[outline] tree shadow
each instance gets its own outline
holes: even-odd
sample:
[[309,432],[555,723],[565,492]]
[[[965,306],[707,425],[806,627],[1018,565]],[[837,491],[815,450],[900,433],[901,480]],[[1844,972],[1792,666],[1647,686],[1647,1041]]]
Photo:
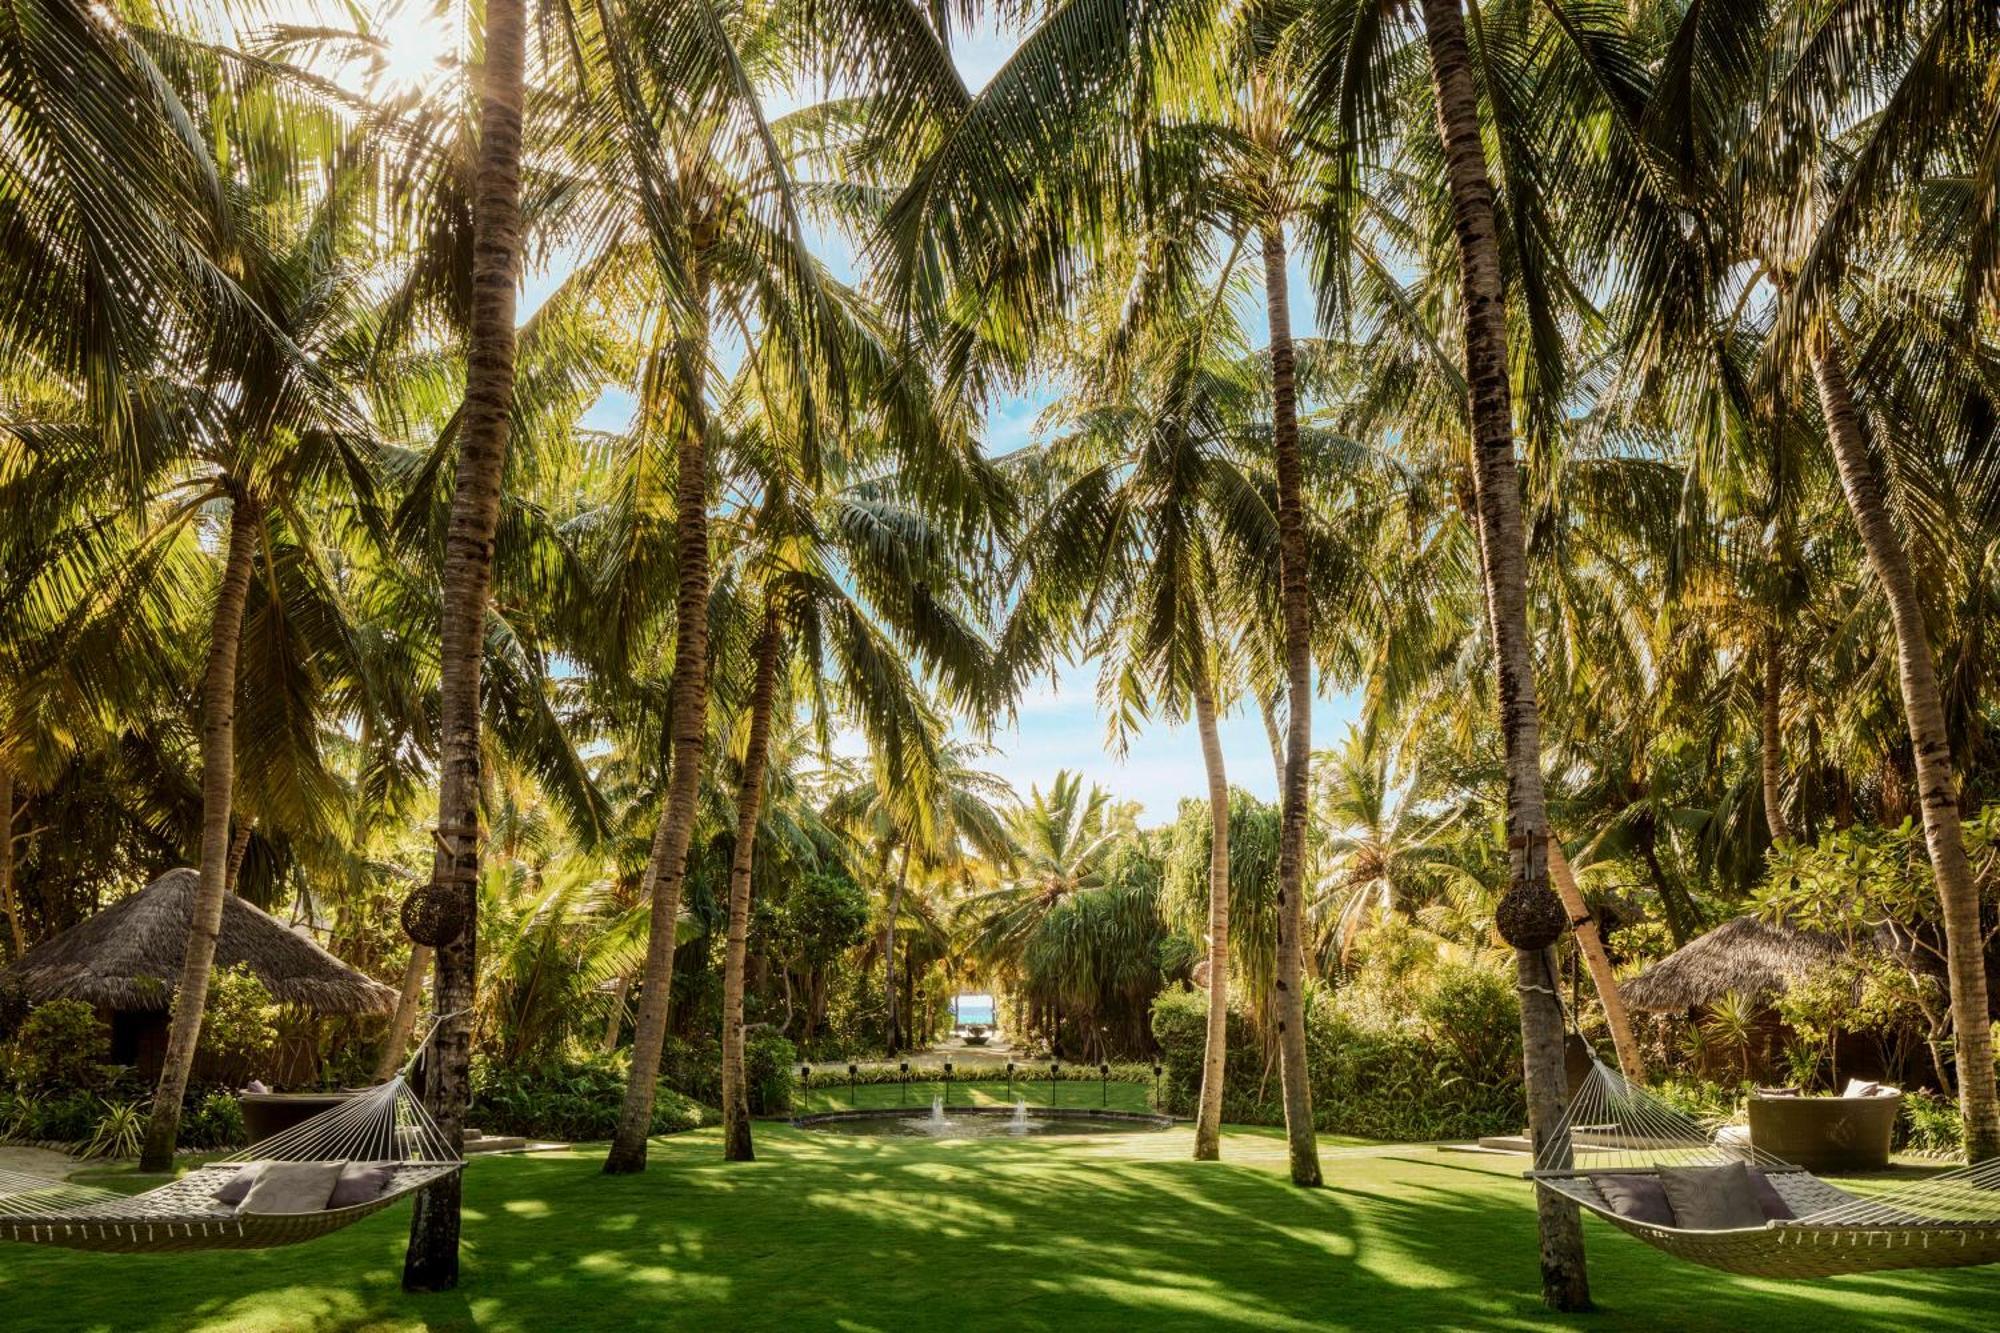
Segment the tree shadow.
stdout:
[[[1533,1201],[1525,1183],[1504,1171],[1412,1153],[1328,1159],[1325,1189],[1292,1188],[1266,1136],[1230,1136],[1222,1164],[1187,1161],[1187,1131],[1113,1139],[929,1141],[849,1138],[760,1125],[756,1163],[723,1164],[712,1130],[655,1142],[650,1170],[638,1176],[603,1177],[600,1150],[474,1163],[466,1175],[465,1273],[458,1292],[410,1298],[398,1290],[406,1214],[396,1210],[312,1246],[266,1253],[113,1257],[14,1249],[0,1273],[0,1323],[11,1329],[200,1327],[506,1329],[829,1327],[854,1328],[1368,1328],[1372,1327],[1547,1328],[1552,1319],[1538,1301]],[[1588,1326],[1742,1329],[1983,1326],[2000,1295],[2000,1273],[1990,1269],[1792,1284],[1747,1281],[1684,1266],[1595,1224],[1589,1232],[1593,1282],[1603,1311]]]

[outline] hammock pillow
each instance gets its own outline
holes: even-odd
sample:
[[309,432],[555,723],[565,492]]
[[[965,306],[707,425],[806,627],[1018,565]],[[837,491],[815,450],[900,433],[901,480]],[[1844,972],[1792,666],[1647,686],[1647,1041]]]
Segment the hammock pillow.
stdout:
[[383,1193],[393,1177],[395,1162],[349,1162],[343,1165],[339,1178],[326,1202],[327,1209],[339,1209],[373,1201]]
[[215,1191],[212,1196],[217,1202],[231,1206],[240,1205],[251,1191],[267,1164],[263,1162],[253,1162],[246,1164]]
[[1594,1183],[1613,1211],[1621,1216],[1657,1225],[1671,1227],[1676,1225],[1676,1216],[1661,1182],[1653,1175],[1631,1174],[1612,1174],[1594,1177]]
[[1768,1221],[1792,1220],[1796,1218],[1796,1214],[1763,1171],[1755,1166],[1746,1166],[1746,1171],[1764,1217]]
[[1689,1230],[1716,1231],[1763,1227],[1767,1220],[1744,1163],[1739,1161],[1712,1167],[1660,1168],[1658,1178],[1674,1212],[1679,1227]]
[[241,1211],[246,1215],[292,1215],[325,1211],[330,1197],[343,1169],[341,1162],[273,1162],[266,1167],[244,1201]]

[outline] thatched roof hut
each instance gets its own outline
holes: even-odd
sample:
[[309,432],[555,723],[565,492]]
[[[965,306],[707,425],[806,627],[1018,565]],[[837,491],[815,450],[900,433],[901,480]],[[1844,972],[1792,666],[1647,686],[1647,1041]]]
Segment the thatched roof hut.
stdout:
[[1697,938],[1620,986],[1621,995],[1630,1009],[1657,1012],[1679,1012],[1707,1007],[1733,991],[1761,1005],[1788,991],[1793,983],[1817,966],[1846,956],[1842,945],[1831,937],[1746,916],[1729,922]]
[[[198,873],[185,868],[168,872],[140,891],[29,951],[0,975],[0,982],[15,982],[33,1002],[72,997],[116,1013],[169,1010],[184,956]],[[396,1007],[398,992],[354,969],[311,940],[242,899],[230,894],[225,900],[215,959],[217,969],[242,965],[259,978],[275,1000],[320,1014],[388,1014]]]

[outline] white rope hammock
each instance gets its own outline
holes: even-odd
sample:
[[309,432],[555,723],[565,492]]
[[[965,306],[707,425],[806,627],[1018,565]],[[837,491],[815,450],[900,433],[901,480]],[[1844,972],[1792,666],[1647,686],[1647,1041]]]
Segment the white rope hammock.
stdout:
[[[1532,1177],[1539,1188],[1559,1193],[1642,1241],[1685,1259],[1728,1271],[1771,1277],[1810,1277],[1917,1267],[1945,1267],[2000,1262],[2000,1159],[1856,1195],[1741,1141],[1717,1140],[1691,1118],[1594,1058],[1592,1070],[1570,1102],[1558,1133],[1540,1150]],[[1662,1167],[1720,1165],[1734,1162],[1758,1167],[1796,1217],[1755,1227],[1713,1232],[1663,1226],[1619,1214],[1596,1185],[1597,1176],[1650,1173]]]
[[[258,1248],[306,1241],[334,1232],[462,1169],[463,1163],[407,1081],[429,1042],[429,1034],[404,1070],[384,1084],[352,1095],[334,1107],[223,1160],[196,1168],[168,1185],[135,1196],[16,1172],[0,1172],[0,1240],[85,1249],[136,1252],[217,1248]],[[304,1213],[246,1214],[217,1200],[214,1192],[252,1162],[384,1164],[390,1172],[378,1195],[350,1206]]]

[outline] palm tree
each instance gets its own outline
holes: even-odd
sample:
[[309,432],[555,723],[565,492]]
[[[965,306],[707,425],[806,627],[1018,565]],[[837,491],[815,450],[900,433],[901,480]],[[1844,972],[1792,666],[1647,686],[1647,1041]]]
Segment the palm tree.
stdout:
[[[1506,770],[1509,886],[1499,912],[1500,930],[1515,950],[1530,1126],[1539,1153],[1565,1161],[1563,1029],[1546,952],[1563,930],[1566,917],[1548,878],[1548,841],[1533,646],[1527,619],[1528,581],[1508,336],[1508,310],[1499,209],[1488,168],[1480,72],[1468,43],[1462,0],[1425,0],[1413,15],[1420,25],[1429,74],[1428,96],[1402,110],[1414,125],[1428,116],[1436,133],[1457,269],[1463,388],[1471,443],[1473,492]],[[1312,99],[1343,155],[1365,151],[1383,123],[1390,50],[1410,29],[1370,4],[1336,0],[1313,35],[1325,34]],[[1577,1209],[1543,1192],[1538,1202],[1544,1299],[1558,1310],[1584,1309],[1590,1304]],[[1527,406],[1544,414],[1560,375],[1561,353],[1546,350],[1557,323],[1533,308],[1540,396]],[[1514,106],[1488,85],[1503,144],[1531,153],[1531,130],[1513,121]],[[1515,243],[1525,250],[1533,240],[1531,179],[1509,199]],[[1482,53],[1524,36],[1517,21],[1481,27]],[[1360,173],[1349,159],[1335,173],[1350,185]],[[1337,232],[1337,255],[1358,251]],[[1352,217],[1336,217],[1336,227],[1354,227]]]
[[988,972],[1012,982],[1060,1056],[1066,1033],[1078,1042],[1072,1053],[1089,1059],[1109,1056],[1107,1023],[1120,1021],[1122,1042],[1131,1043],[1144,1031],[1145,1003],[1161,985],[1161,951],[1167,934],[1159,908],[1161,865],[1136,826],[1136,810],[1067,771],[1059,773],[1045,796],[1037,786],[1008,819],[1016,851],[1012,862],[1000,869],[1000,886],[965,897],[958,909],[969,953]]
[[[1989,7],[1948,2],[1920,8],[1864,5],[1855,10],[1746,5],[1717,16],[1669,5],[1660,30],[1673,33],[1673,53],[1652,80],[1631,84],[1611,107],[1624,161],[1640,168],[1618,189],[1628,202],[1618,231],[1634,305],[1675,314],[1666,327],[1689,340],[1711,341],[1716,309],[1741,303],[1730,268],[1748,264],[1778,293],[1779,305],[1765,354],[1774,383],[1811,380],[1840,487],[1887,608],[1897,650],[1898,683],[1948,947],[1948,974],[1963,1058],[1960,1094],[1973,1159],[2000,1154],[2000,1093],[1996,1093],[1978,900],[1961,830],[1947,714],[1909,548],[1891,516],[1886,487],[1862,424],[1843,326],[1842,275],[1863,241],[1906,228],[1909,210],[1892,206],[1892,191],[1929,171],[1967,169],[1953,133],[1992,122],[1994,17]],[[1893,282],[1874,289],[1924,312],[1881,341],[1893,381],[1908,363],[1935,365],[1932,336],[1914,329],[1959,327],[1946,302]],[[1944,223],[1955,234],[1931,253],[1965,257],[1955,296],[1959,312],[1995,271],[1991,238]],[[1951,439],[1962,398],[1947,375],[1908,398],[1909,420],[1929,419],[1939,430],[1911,438]],[[1843,162],[1822,217],[1803,204],[1828,157]],[[1835,144],[1826,129],[1865,107],[1852,144]],[[1991,197],[1990,164],[1969,171]],[[1701,116],[1660,115],[1667,106],[1705,108]]]
[[[1230,589],[1261,586],[1256,565],[1276,543],[1259,485],[1234,460],[1249,444],[1263,386],[1237,341],[1225,298],[1232,286],[1233,262],[1208,289],[1186,293],[1184,309],[1163,310],[1138,329],[1119,328],[1081,359],[1113,368],[1073,396],[1068,430],[1036,454],[1013,463],[1031,491],[1049,491],[1035,503],[1036,519],[1016,543],[1014,559],[1023,580],[1003,642],[1004,665],[1016,675],[1052,667],[1066,654],[1100,661],[1100,697],[1110,702],[1114,745],[1122,748],[1127,731],[1156,710],[1172,723],[1193,714],[1204,766],[1212,831],[1207,876],[1208,1028],[1194,1149],[1196,1160],[1218,1159],[1229,996],[1231,884],[1228,781],[1218,730],[1220,622],[1240,615]],[[1108,293],[1126,289],[1116,270],[1103,285]]]
[[[244,650],[257,654],[265,673],[295,670],[301,682],[314,679],[313,656],[332,668],[344,655],[341,609],[313,555],[309,515],[315,503],[340,494],[366,511],[374,504],[374,452],[348,392],[335,378],[353,347],[361,273],[352,261],[353,178],[338,171],[321,198],[301,199],[286,180],[256,173],[248,164],[275,159],[306,125],[267,85],[225,83],[207,107],[215,130],[245,150],[225,188],[234,237],[229,294],[217,307],[183,410],[183,423],[161,450],[155,476],[171,498],[133,568],[151,569],[154,549],[170,545],[224,505],[227,515],[202,679],[200,883],[141,1162],[154,1171],[169,1168],[200,1027],[223,906],[250,831],[250,809],[231,823],[240,761],[264,810],[279,806],[303,824],[318,820],[328,783],[317,752],[316,726],[297,700],[255,689],[243,699],[237,664]],[[238,302],[254,302],[255,315],[244,328],[231,321]],[[247,706],[251,725],[238,733],[238,705]],[[129,572],[113,581],[137,588]]]
[[[673,937],[707,749],[711,561],[708,494],[720,436],[710,397],[716,391],[712,339],[718,328],[741,334],[752,349],[750,375],[791,385],[815,407],[798,415],[800,456],[816,458],[825,424],[823,404],[837,404],[845,389],[840,349],[846,312],[810,255],[794,166],[765,115],[755,80],[758,73],[813,50],[794,14],[720,14],[704,0],[621,14],[612,5],[598,5],[597,29],[606,71],[605,103],[616,108],[621,160],[606,164],[610,197],[629,202],[636,235],[622,248],[651,264],[650,282],[663,301],[641,409],[645,431],[670,437],[675,458],[675,638],[669,718],[673,735],[666,795],[652,841],[645,883],[654,914],[627,1093],[606,1172],[642,1170],[671,985]],[[935,50],[935,39],[925,31],[918,49]]]
[[[980,859],[990,868],[1007,864],[1015,852],[1011,829],[999,810],[1014,794],[1003,780],[972,765],[981,750],[963,739],[937,742],[931,771],[920,785],[902,781],[896,770],[876,762],[865,776],[840,776],[827,798],[823,815],[830,825],[845,829],[865,846],[887,884],[882,937],[885,1008],[893,1047],[903,1033],[903,1018],[895,970],[896,938],[903,921],[912,868],[922,877],[957,881],[967,879]],[[898,865],[894,879],[887,877],[892,859]]]
[[[483,70],[478,85],[479,131],[472,216],[471,307],[465,342],[467,362],[450,517],[445,546],[440,648],[438,841],[428,891],[447,926],[426,942],[436,948],[435,1011],[439,1016],[429,1091],[433,1118],[454,1148],[462,1141],[470,1092],[471,1020],[477,977],[477,892],[480,874],[481,673],[492,572],[492,551],[500,513],[515,387],[516,298],[521,266],[521,203],[526,20],[524,0],[490,0],[484,11]],[[420,1193],[413,1214],[402,1285],[409,1291],[450,1290],[458,1280],[461,1185],[455,1173]]]
[[[1291,330],[1287,232],[1316,202],[1324,181],[1294,108],[1289,65],[1270,16],[1259,10],[1230,23],[1179,5],[1126,9],[1087,24],[1059,12],[1030,33],[1009,63],[948,126],[889,216],[888,238],[914,318],[949,379],[969,376],[982,361],[1015,370],[1044,348],[1047,332],[1068,327],[1074,316],[1073,264],[1079,255],[1098,262],[1130,242],[1139,250],[1128,325],[1139,329],[1159,300],[1176,296],[1181,274],[1234,266],[1234,255],[1254,241],[1264,271],[1271,383],[1271,426],[1286,727],[1278,953],[1279,1043],[1293,1182],[1307,1187],[1320,1184],[1304,1033],[1304,885],[1313,665],[1309,546],[1298,413],[1297,353]],[[955,312],[977,306],[981,318],[967,321]]]

